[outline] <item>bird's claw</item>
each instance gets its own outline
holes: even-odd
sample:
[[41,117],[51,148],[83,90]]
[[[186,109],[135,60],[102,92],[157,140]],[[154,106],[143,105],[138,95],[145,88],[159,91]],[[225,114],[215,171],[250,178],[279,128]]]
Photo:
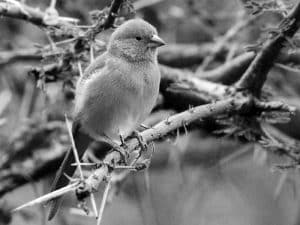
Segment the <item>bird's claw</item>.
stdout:
[[138,133],[140,132],[134,131],[133,132],[132,137],[136,138],[138,141],[140,147],[143,152],[144,152],[146,151],[148,147],[147,143],[143,140],[143,137]]
[[121,147],[126,148],[124,149],[128,148],[128,147],[123,136],[124,135],[119,134],[121,135],[119,135],[121,143]]
[[121,160],[121,164],[122,163],[126,165],[127,165],[127,162],[129,157],[129,153],[122,147],[118,146],[114,146],[113,148],[115,152],[116,151],[120,154],[121,158],[120,162]]

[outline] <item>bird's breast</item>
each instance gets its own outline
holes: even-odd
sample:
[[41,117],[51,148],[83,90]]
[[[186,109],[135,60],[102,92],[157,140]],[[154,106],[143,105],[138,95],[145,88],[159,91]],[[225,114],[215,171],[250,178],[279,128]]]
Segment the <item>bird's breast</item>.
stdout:
[[77,114],[86,130],[94,135],[101,135],[105,134],[113,139],[119,138],[120,133],[125,137],[129,135],[140,123],[144,121],[151,111],[155,104],[158,94],[160,77],[159,70],[150,66],[139,66],[135,67],[120,65],[109,73],[103,73],[95,76],[83,85],[81,91],[78,91],[77,102]]

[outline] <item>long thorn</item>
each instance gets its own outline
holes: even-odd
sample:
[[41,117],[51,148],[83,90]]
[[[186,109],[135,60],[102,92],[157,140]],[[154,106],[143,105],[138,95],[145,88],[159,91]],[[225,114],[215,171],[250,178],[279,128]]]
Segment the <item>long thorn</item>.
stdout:
[[12,210],[12,212],[16,212],[21,210],[27,207],[32,206],[46,202],[55,198],[63,195],[71,191],[75,190],[77,185],[78,185],[78,182],[76,182],[74,183],[69,185],[42,196],[29,202],[22,205]]
[[90,45],[90,62],[91,64],[94,60],[94,46],[93,41]]
[[83,172],[82,171],[81,165],[78,154],[75,144],[74,139],[72,133],[71,123],[69,121],[67,117],[67,115],[65,115],[65,118],[68,132],[71,140],[72,148],[75,159],[77,166],[78,169],[80,174],[80,179],[83,180],[84,180]]
[[109,190],[110,188],[111,180],[110,176],[107,181],[107,183],[104,191],[102,200],[99,211],[98,215],[97,224],[98,225],[100,225],[102,220],[103,214],[107,199]]
[[78,61],[77,64],[78,64],[78,68],[80,77],[84,76],[83,75],[82,67],[80,61]]
[[[85,163],[84,162],[79,164],[81,165],[79,166],[95,166],[99,163],[87,163],[89,162]],[[71,166],[78,166],[78,164],[76,163],[72,163]]]
[[94,215],[95,215],[96,219],[98,219],[98,214],[97,207],[94,194],[92,193],[91,192],[90,197],[91,203]]

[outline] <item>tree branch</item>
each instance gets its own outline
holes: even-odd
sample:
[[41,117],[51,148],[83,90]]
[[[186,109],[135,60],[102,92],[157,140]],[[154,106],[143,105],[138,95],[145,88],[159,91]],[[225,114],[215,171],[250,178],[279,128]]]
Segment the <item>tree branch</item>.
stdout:
[[3,16],[18,19],[24,20],[38,26],[47,27],[48,25],[44,23],[44,21],[45,13],[38,9],[35,9],[31,7],[24,5],[19,2],[15,4],[13,4],[6,2],[1,2],[0,5],[0,15]]
[[105,23],[102,23],[102,19],[100,18],[95,27],[93,27],[87,31],[86,36],[90,38],[92,40],[94,39],[96,35],[104,30],[109,28],[114,27],[114,23],[116,18],[118,15],[119,8],[120,8],[124,0],[113,0],[110,7],[108,15],[104,22]]
[[278,32],[269,40],[265,43],[263,47],[257,55],[239,81],[237,82],[236,87],[240,89],[247,89],[256,96],[260,95],[262,87],[266,80],[268,73],[272,67],[274,62],[279,55],[280,51],[285,45],[288,39],[294,35],[298,29],[300,25],[300,3],[299,0],[297,4],[291,12],[288,17],[283,20],[278,27]]
[[47,13],[35,8],[33,8],[22,3],[18,1],[12,0],[14,1],[0,2],[0,15],[3,16],[18,19],[27,21],[35,25],[40,27],[45,28],[53,27],[59,29],[67,28],[68,29],[64,29],[64,35],[69,35],[74,36],[74,34],[76,34],[80,33],[80,29],[69,22],[78,22],[78,20],[73,18],[61,17],[57,15],[55,16],[55,20],[54,20],[50,23],[47,22]]

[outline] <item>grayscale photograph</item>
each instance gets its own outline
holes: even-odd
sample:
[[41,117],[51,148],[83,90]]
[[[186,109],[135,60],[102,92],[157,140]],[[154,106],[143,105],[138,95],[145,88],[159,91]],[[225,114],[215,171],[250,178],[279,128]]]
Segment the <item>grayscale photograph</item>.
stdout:
[[300,225],[300,31],[300,0],[9,0],[0,0],[0,225],[252,225]]

